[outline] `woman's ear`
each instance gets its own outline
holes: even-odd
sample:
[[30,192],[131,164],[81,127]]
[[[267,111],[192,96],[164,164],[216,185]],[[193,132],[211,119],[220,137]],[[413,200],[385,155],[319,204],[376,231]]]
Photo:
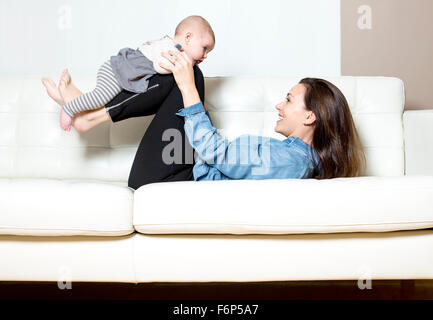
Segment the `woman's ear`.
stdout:
[[314,124],[316,120],[316,117],[314,113],[315,112],[309,111],[306,114],[306,115],[305,119],[303,123],[306,125],[310,125]]

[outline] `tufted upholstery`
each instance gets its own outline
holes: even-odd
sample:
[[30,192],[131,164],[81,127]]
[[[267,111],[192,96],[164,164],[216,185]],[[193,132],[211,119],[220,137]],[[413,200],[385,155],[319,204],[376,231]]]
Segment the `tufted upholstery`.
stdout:
[[[4,200],[0,202],[0,234],[31,235],[84,235],[115,236],[131,234],[135,230],[145,233],[219,233],[229,230],[233,233],[283,233],[371,231],[385,231],[422,228],[432,225],[430,205],[424,202],[416,213],[406,209],[418,204],[416,194],[429,198],[430,186],[432,182],[431,178],[411,179],[404,177],[404,148],[402,115],[404,104],[404,87],[402,81],[396,78],[374,77],[339,77],[327,79],[340,88],[348,101],[367,156],[367,177],[349,179],[345,178],[326,181],[258,181],[251,183],[247,181],[229,182],[222,184],[199,184],[184,182],[185,186],[150,184],[135,191],[126,187],[130,168],[139,142],[153,116],[130,119],[115,124],[106,123],[85,133],[62,131],[59,126],[59,107],[47,95],[39,79],[34,77],[0,78],[0,195]],[[222,135],[232,139],[242,134],[270,136],[279,139],[285,138],[273,131],[278,115],[275,106],[300,79],[292,77],[225,77],[221,78],[206,78],[206,105],[214,124]],[[235,197],[228,203],[236,203],[239,197],[244,197],[243,210],[220,209],[222,204],[214,207],[215,213],[202,215],[200,210],[190,210],[190,206],[179,206],[186,192],[195,193],[197,207],[207,207],[210,195],[223,195],[228,199],[228,193]],[[287,193],[298,200],[291,203],[291,215],[280,209],[279,202],[273,210],[278,216],[262,215],[261,206],[272,208],[266,201],[274,197],[285,198]],[[318,209],[305,210],[302,197],[313,193],[323,198]],[[95,79],[73,79],[84,92],[92,88]],[[358,199],[360,192],[374,204],[361,202],[357,210],[347,211]],[[390,190],[394,187],[394,195],[400,194],[405,201],[395,202]],[[325,213],[325,224],[317,225],[318,217]],[[332,196],[344,194],[343,199],[331,200]],[[167,191],[172,202],[167,203]],[[248,201],[252,197],[259,202]]]
[[[1,77],[0,85],[0,177],[9,178],[38,178],[77,179],[115,181],[126,183],[137,146],[152,117],[146,117],[131,119],[114,124],[106,123],[88,132],[80,134],[74,130],[67,132],[61,130],[58,123],[59,107],[48,97],[39,79],[35,77]],[[357,127],[366,151],[367,159],[367,175],[396,176],[404,174],[404,158],[402,120],[402,113],[404,105],[404,89],[402,81],[396,78],[336,77],[327,79],[339,87],[348,100]],[[221,134],[231,139],[245,133],[270,136],[280,139],[285,138],[273,131],[277,117],[275,106],[300,79],[293,77],[233,77],[231,78],[206,78],[206,104],[215,126],[221,130]],[[91,89],[94,84],[94,78],[75,78],[75,82],[79,88],[85,91]]]
[[[402,116],[404,101],[403,83],[399,79],[378,77],[345,77],[327,78],[341,89],[347,98],[367,155],[367,177],[326,179],[291,179],[157,183],[144,186],[134,192],[125,186],[137,146],[152,117],[135,118],[115,124],[106,123],[86,133],[63,132],[58,125],[59,107],[47,97],[38,77],[0,77],[0,257],[0,281],[63,281],[65,272],[71,281],[153,282],[158,281],[252,281],[366,279],[433,279],[431,250],[433,242],[433,230],[420,230],[433,227],[433,172],[430,165],[433,154],[430,135],[432,124],[432,112],[406,112],[404,119],[404,144]],[[206,78],[206,103],[214,124],[229,139],[245,133],[284,138],[273,131],[277,115],[274,107],[300,79],[291,77]],[[76,78],[75,83],[84,91],[92,88],[95,79]],[[406,169],[421,176],[405,176],[404,151],[406,156]]]

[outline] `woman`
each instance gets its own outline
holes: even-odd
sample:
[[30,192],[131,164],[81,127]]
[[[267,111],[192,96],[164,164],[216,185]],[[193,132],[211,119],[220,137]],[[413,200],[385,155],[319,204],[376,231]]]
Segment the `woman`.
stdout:
[[[288,137],[284,141],[263,137],[243,136],[229,142],[217,134],[209,119],[202,103],[204,99],[203,77],[198,68],[193,69],[192,64],[183,52],[170,52],[163,55],[173,64],[160,65],[173,73],[167,79],[175,79],[177,85],[168,86],[169,94],[164,101],[153,104],[138,102],[136,98],[131,99],[121,115],[110,112],[110,116],[99,110],[78,116],[72,125],[79,131],[85,131],[107,120],[119,121],[129,117],[146,115],[156,113],[138,148],[127,185],[135,189],[150,182],[189,180],[251,179],[288,178],[319,178],[351,177],[361,174],[365,166],[365,156],[346,100],[340,90],[326,80],[310,78],[303,79],[288,93],[286,99],[276,105],[280,118],[274,130]],[[195,165],[183,163],[168,166],[160,159],[166,144],[161,137],[165,130],[175,128],[185,135],[184,126],[190,143],[198,155]],[[121,93],[111,104],[115,107],[119,101],[125,100]],[[178,111],[183,102],[184,109]],[[71,84],[71,91],[77,89]]]

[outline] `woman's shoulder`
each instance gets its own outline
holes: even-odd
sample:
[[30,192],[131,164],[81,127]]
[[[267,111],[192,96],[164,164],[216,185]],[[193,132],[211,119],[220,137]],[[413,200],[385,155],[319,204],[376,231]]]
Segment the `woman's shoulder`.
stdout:
[[311,162],[313,168],[316,164],[321,165],[321,161],[319,156],[315,149],[310,145],[301,139],[297,137],[288,137],[291,138],[290,148],[295,151],[300,155],[304,157]]
[[284,140],[280,141],[286,146],[280,150],[284,152],[288,153],[292,156],[298,156],[303,158],[307,158],[309,160],[317,161],[317,159],[319,159],[317,152],[307,143],[301,139],[292,135]]

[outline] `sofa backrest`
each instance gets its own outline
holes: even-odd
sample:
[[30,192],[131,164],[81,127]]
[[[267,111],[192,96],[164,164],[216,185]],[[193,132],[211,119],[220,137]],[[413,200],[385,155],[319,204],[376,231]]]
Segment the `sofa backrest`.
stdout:
[[[130,119],[116,123],[105,123],[85,133],[78,133],[73,129],[69,132],[62,131],[59,126],[59,106],[48,97],[38,77],[0,77],[0,177],[33,178],[82,179],[126,182],[138,144],[153,116]],[[397,78],[377,77],[327,77],[326,79],[335,84],[347,98],[367,156],[367,168],[366,175],[389,176],[404,175],[404,150],[402,120],[405,96],[403,82]],[[206,91],[205,103],[215,126],[223,136],[232,139],[241,134],[261,135],[284,139],[282,135],[275,133],[274,128],[278,115],[275,106],[301,78],[295,77],[273,77],[225,77],[205,79]],[[84,91],[91,90],[95,83],[95,78],[73,78],[76,85]]]

